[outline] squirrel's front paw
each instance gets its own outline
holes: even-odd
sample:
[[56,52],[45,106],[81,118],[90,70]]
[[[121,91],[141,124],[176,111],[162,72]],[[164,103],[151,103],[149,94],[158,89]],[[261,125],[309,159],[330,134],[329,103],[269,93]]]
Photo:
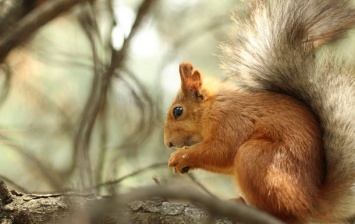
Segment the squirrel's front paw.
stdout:
[[168,164],[169,167],[173,168],[173,172],[175,173],[179,173],[184,174],[188,173],[191,168],[193,168],[192,164],[189,163],[189,156],[185,148],[180,150],[176,151],[171,154]]

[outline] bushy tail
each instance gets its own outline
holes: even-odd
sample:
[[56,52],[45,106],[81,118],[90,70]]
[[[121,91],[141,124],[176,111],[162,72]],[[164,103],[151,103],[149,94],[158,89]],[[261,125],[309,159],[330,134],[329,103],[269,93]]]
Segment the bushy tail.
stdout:
[[249,12],[235,14],[235,29],[231,35],[230,40],[222,45],[222,66],[235,80],[238,85],[242,88],[254,91],[275,91],[294,96],[307,104],[319,118],[322,128],[327,161],[327,174],[318,213],[320,218],[335,220],[343,220],[355,215],[355,70],[348,64],[342,63],[328,52],[315,53],[321,45],[329,43],[342,37],[349,29],[355,25],[355,8],[349,0],[280,0],[270,1],[256,0],[251,3]]

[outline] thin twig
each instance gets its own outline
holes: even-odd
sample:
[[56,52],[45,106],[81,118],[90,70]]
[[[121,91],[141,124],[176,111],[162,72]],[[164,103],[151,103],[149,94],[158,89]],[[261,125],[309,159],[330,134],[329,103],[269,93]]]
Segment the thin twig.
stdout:
[[131,31],[127,37],[124,41],[122,48],[118,51],[114,51],[113,58],[115,60],[111,60],[115,62],[114,67],[120,67],[122,64],[124,60],[127,51],[130,45],[132,39],[135,35],[142,22],[144,17],[145,17],[149,10],[157,1],[158,0],[144,0],[140,6],[138,10],[136,18],[132,26]]
[[136,93],[132,85],[126,80],[122,79],[126,84],[126,86],[130,89],[131,93],[135,100],[136,104],[140,110],[141,118],[136,128],[136,131],[133,132],[130,137],[126,139],[124,143],[120,147],[126,147],[133,142],[135,143],[135,146],[137,146],[141,143],[148,137],[152,130],[154,122],[152,118],[155,114],[154,105],[152,98],[148,92],[145,88],[143,84],[131,70],[127,68],[124,69],[125,72],[138,88],[140,90],[140,94]]
[[189,173],[187,176],[199,187],[205,192],[209,195],[213,197],[217,197],[212,193],[202,184],[200,183],[192,173]]
[[133,172],[118,179],[101,183],[97,184],[91,188],[97,189],[104,186],[108,186],[118,184],[124,180],[128,178],[132,177],[148,170],[151,169],[162,167],[166,167],[167,166],[166,163],[157,163],[137,170]]
[[[92,128],[100,111],[105,107],[106,103],[107,94],[110,84],[111,78],[117,69],[122,66],[126,55],[126,52],[131,41],[139,26],[140,26],[144,16],[147,14],[148,10],[156,0],[144,0],[138,10],[137,16],[130,33],[127,38],[126,38],[122,47],[118,52],[112,48],[112,53],[111,60],[106,72],[102,74],[98,85],[95,81],[92,89],[91,96],[88,100],[84,112],[83,119],[82,119],[75,143],[74,150],[78,150],[86,153],[82,154],[87,158],[83,158],[84,162],[88,162],[89,139],[90,139]],[[95,76],[98,75],[95,70]],[[78,156],[78,152],[74,155]],[[94,63],[98,61],[95,59]]]
[[31,162],[34,167],[41,173],[44,178],[53,188],[53,189],[60,190],[62,185],[62,182],[60,177],[49,167],[43,163],[36,157],[30,153],[28,149],[26,150],[8,138],[5,134],[1,133],[0,134],[0,141],[1,141],[14,149],[19,153],[26,158],[26,162]]
[[8,184],[12,185],[14,187],[19,191],[24,193],[28,193],[28,191],[23,187],[16,183],[12,180],[2,175],[0,175],[0,179],[4,181]]
[[96,183],[99,183],[103,181],[104,167],[106,161],[107,151],[108,151],[107,142],[108,138],[107,133],[108,126],[107,124],[108,120],[107,113],[107,109],[105,108],[104,107],[102,111],[101,111],[99,119],[100,119],[100,125],[101,130],[100,141],[100,151],[98,157],[97,165],[96,170],[96,177],[95,179]]
[[82,119],[80,123],[79,129],[75,138],[74,145],[73,155],[74,157],[73,161],[74,161],[73,167],[75,167],[77,162],[79,166],[79,172],[83,189],[88,187],[86,181],[88,181],[89,187],[93,182],[92,170],[89,151],[89,144],[93,126],[95,122],[98,113],[101,108],[99,108],[99,103],[97,103],[100,99],[100,77],[101,73],[99,70],[99,60],[95,37],[98,32],[97,28],[96,21],[89,12],[89,7],[81,14],[80,21],[83,29],[89,41],[91,48],[92,52],[93,68],[94,75],[90,95],[86,103],[83,113]]
[[4,63],[0,66],[0,70],[2,70],[5,77],[3,83],[1,87],[2,91],[0,95],[0,106],[6,100],[8,95],[10,91],[10,89],[12,78],[12,72],[10,67],[5,63]]

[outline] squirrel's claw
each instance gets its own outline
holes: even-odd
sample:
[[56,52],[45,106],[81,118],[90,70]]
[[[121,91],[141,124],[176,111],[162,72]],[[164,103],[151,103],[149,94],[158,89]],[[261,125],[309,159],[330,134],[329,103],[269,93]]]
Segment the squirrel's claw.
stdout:
[[191,167],[190,163],[189,165],[187,160],[188,158],[188,156],[186,151],[181,151],[179,150],[172,153],[169,159],[168,166],[168,167],[173,168],[173,172],[176,174],[177,173],[185,174],[188,173]]
[[188,167],[181,168],[183,169],[179,172],[182,174],[187,174],[189,171],[190,167],[186,166]]
[[186,167],[182,168],[183,169],[179,171],[181,172],[178,171],[176,167],[173,167],[173,173],[176,174],[180,173],[183,174],[187,174],[189,171],[190,167]]

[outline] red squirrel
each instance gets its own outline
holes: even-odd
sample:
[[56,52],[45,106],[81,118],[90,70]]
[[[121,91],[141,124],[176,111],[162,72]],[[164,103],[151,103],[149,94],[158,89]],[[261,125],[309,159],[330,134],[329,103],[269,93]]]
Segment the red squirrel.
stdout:
[[197,168],[232,176],[240,188],[247,203],[261,209],[288,223],[315,221],[332,223],[337,222],[347,222],[355,216],[355,67],[338,59],[329,50],[317,51],[320,47],[341,38],[355,23],[355,6],[348,0],[278,0],[272,1],[256,0],[250,2],[247,13],[234,13],[235,26],[229,40],[222,44],[222,67],[231,78],[228,82],[205,77],[188,62],[181,63],[179,69],[181,81],[181,88],[167,113],[164,130],[164,142],[167,147],[179,149],[171,154],[168,164],[176,173],[186,173]]

